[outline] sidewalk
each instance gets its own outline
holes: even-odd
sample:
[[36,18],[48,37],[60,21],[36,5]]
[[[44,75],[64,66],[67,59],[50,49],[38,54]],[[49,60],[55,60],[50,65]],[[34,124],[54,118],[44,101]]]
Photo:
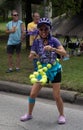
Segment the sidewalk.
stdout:
[[[0,81],[0,91],[10,92],[19,94],[26,95],[28,96],[30,92],[31,88],[31,86],[30,85],[26,85],[12,82],[4,81]],[[80,93],[72,91],[61,90],[61,95],[63,99],[63,101],[77,104],[83,105],[83,95],[80,94]],[[43,98],[49,99],[53,100],[52,89],[53,88],[48,88],[42,87],[41,91],[39,92],[38,97]]]

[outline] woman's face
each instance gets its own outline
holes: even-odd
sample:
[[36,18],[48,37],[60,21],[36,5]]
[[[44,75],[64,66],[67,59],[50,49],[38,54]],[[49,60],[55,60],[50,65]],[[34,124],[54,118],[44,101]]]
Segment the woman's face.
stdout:
[[49,33],[49,29],[44,23],[39,29],[39,33],[40,37],[44,38],[44,39],[48,37]]

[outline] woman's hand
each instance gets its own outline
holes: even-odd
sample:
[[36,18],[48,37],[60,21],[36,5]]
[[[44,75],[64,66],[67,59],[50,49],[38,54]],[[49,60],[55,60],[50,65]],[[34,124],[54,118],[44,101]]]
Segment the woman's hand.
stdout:
[[67,53],[63,47],[62,45],[61,45],[56,48],[51,47],[53,46],[48,45],[44,47],[44,50],[51,51],[53,51],[60,55],[65,56],[67,55]]
[[44,50],[51,51],[52,51],[52,46],[48,45],[47,44],[44,48]]
[[35,53],[30,53],[29,58],[30,60],[34,60],[32,59],[37,58],[38,60],[39,56],[39,55]]

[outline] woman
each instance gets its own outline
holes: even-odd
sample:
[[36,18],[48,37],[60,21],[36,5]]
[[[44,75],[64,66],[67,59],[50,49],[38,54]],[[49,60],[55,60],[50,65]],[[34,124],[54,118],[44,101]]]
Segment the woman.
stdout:
[[[61,55],[62,56],[66,56],[66,52],[65,50],[59,41],[59,40],[54,37],[52,37],[50,33],[52,25],[51,24],[51,23],[48,18],[41,18],[38,23],[37,27],[38,27],[40,39],[36,39],[33,44],[31,48],[31,51],[29,57],[31,59],[38,58],[38,59],[42,65],[46,65],[50,63],[52,67],[51,68],[49,72],[49,74],[47,74],[48,79],[51,81],[53,89],[53,94],[55,101],[56,99],[56,104],[59,112],[58,123],[60,124],[64,124],[66,122],[65,119],[63,107],[63,103],[62,99],[60,95],[60,90],[61,74],[61,65],[58,63],[56,63],[57,59],[57,54]],[[38,83],[33,84],[32,90],[31,91],[29,99],[28,97],[29,104],[28,109],[28,113],[21,117],[21,121],[26,121],[32,119],[32,113],[35,103],[35,99],[37,96],[39,92],[42,87],[41,83],[36,82]],[[55,63],[57,64],[54,64]]]

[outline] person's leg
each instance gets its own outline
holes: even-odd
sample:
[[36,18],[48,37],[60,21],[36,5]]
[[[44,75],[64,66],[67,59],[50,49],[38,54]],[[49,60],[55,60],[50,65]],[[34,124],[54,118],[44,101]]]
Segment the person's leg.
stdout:
[[64,113],[63,102],[60,94],[60,90],[61,76],[61,71],[59,71],[54,78],[53,82],[52,80],[53,85],[52,83],[53,89],[53,95],[56,102],[56,103],[59,113],[58,123],[60,124],[64,124],[65,122],[65,118]]
[[35,98],[37,97],[39,90],[40,92],[41,86],[39,83],[35,83],[37,84],[34,84],[30,93],[30,97],[28,99],[29,104],[28,105],[28,113],[23,116],[22,116],[20,120],[22,121],[26,121],[32,118],[32,114],[35,103]]
[[11,45],[7,45],[7,50],[8,62],[8,70],[5,72],[9,73],[13,71],[13,61],[12,56],[14,51],[14,47]]
[[13,66],[13,63],[12,54],[8,54],[8,64],[9,70],[11,68],[12,70]]
[[62,99],[60,95],[60,83],[53,83],[53,94],[55,101],[56,99],[56,103],[59,113],[61,114],[59,115],[64,115],[63,112],[63,103]]
[[17,54],[16,59],[16,70],[18,71],[20,68],[21,56],[21,43],[20,43],[16,45],[15,44],[16,52],[16,56]]
[[[34,84],[31,91],[30,96],[31,99],[35,99],[37,96],[41,88],[41,85],[37,83],[35,84]],[[34,106],[35,102],[34,103],[30,103],[30,99],[29,101],[29,106],[28,109],[29,107],[28,112],[31,116]]]
[[64,124],[65,122],[64,111],[63,107],[63,103],[62,99],[60,95],[60,83],[53,83],[53,95],[56,102],[57,107],[59,112],[59,116],[58,123],[60,124]]
[[20,69],[20,64],[21,58],[21,54],[19,54],[21,53],[17,54],[16,61],[16,69]]

